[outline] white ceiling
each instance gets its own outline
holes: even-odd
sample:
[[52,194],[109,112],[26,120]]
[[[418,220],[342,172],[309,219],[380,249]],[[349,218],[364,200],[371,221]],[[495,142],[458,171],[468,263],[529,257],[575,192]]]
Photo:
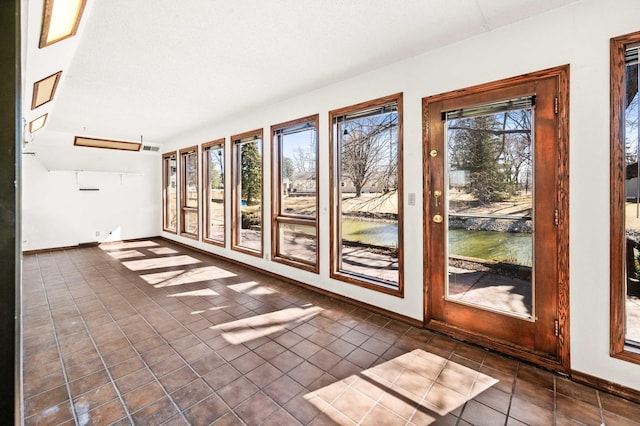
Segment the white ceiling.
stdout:
[[[48,111],[49,119],[41,133],[53,132],[123,140],[139,140],[143,134],[145,141],[161,143],[181,133],[262,105],[267,105],[384,65],[485,32],[575,1],[571,0],[180,0],[88,0],[78,35],[43,49],[37,48],[42,14],[42,0],[23,0],[24,38],[24,117],[28,122]],[[64,71],[54,101],[30,111],[32,83],[60,70]]]

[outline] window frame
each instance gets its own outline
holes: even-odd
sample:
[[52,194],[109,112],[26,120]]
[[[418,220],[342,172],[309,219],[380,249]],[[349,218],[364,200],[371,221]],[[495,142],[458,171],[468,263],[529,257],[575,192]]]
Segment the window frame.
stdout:
[[615,358],[634,363],[640,364],[640,345],[631,345],[627,343],[625,326],[627,321],[626,308],[626,247],[625,224],[625,206],[626,202],[625,179],[626,175],[625,156],[625,144],[620,142],[624,140],[625,112],[625,52],[628,47],[640,44],[640,32],[635,32],[610,39],[610,149],[611,153],[610,180],[611,184],[610,205],[610,355]]
[[[263,128],[258,129],[230,136],[231,160],[230,180],[231,184],[231,249],[239,252],[258,257],[263,257],[264,251],[264,147]],[[239,164],[240,159],[238,149],[243,140],[248,138],[261,139],[260,149],[261,187],[260,192],[261,196],[260,205],[261,216],[260,249],[256,250],[240,245],[241,237],[241,207],[238,205],[243,195],[236,193],[241,180],[241,168]]]
[[[319,113],[271,126],[271,160],[272,166],[271,175],[272,179],[271,194],[272,211],[271,226],[272,239],[271,252],[273,261],[309,271],[315,273],[319,273],[319,258],[320,252],[319,245],[319,181],[318,177],[319,149]],[[316,190],[315,203],[315,217],[281,213],[282,203],[281,197],[282,193],[281,189],[282,163],[280,139],[276,133],[281,130],[312,121],[316,133],[315,138],[315,186]],[[290,256],[281,255],[279,245],[279,224],[310,226],[315,227],[316,237],[315,263]]]
[[[163,153],[162,158],[163,189],[162,193],[163,207],[163,231],[168,233],[177,234],[178,226],[179,208],[178,185],[179,187],[178,162],[178,154],[176,150],[171,152]],[[175,205],[174,205],[176,214],[175,215],[176,223],[172,229],[168,223],[170,211],[170,201],[167,192],[168,186],[170,181],[169,177],[168,160],[172,159],[174,159],[176,163],[176,185],[175,189],[176,195]]]
[[[188,238],[195,239],[199,239],[199,209],[200,199],[198,186],[199,184],[199,169],[198,146],[197,145],[179,150],[180,166],[179,164],[180,188],[180,235]],[[196,181],[196,193],[198,197],[195,207],[186,206],[187,196],[187,176],[186,157],[194,153],[196,156],[196,169],[195,173]],[[187,231],[185,227],[187,222],[185,218],[187,213],[192,213],[195,212],[196,216],[195,224],[197,228],[195,234]]]
[[[202,192],[203,208],[202,241],[207,243],[224,247],[226,246],[226,226],[227,222],[226,215],[226,204],[227,200],[226,191],[227,191],[226,160],[225,138],[218,139],[201,144],[202,160]],[[210,171],[208,150],[215,149],[222,149],[223,157],[222,161],[223,167],[222,173],[224,185],[223,190],[223,233],[222,240],[212,238],[210,234],[210,188]]]
[[[404,199],[403,176],[403,92],[394,94],[334,110],[329,111],[329,130],[330,162],[329,166],[330,172],[329,181],[330,187],[330,277],[337,280],[398,297],[404,298],[404,273],[403,210]],[[339,159],[338,153],[339,143],[334,135],[334,122],[338,117],[392,104],[396,104],[398,118],[397,131],[397,177],[398,181],[397,198],[398,230],[398,282],[396,287],[383,280],[377,280],[372,277],[339,269],[340,239],[338,222],[339,218],[337,197],[340,191],[336,188],[340,183],[340,176],[338,175]]]

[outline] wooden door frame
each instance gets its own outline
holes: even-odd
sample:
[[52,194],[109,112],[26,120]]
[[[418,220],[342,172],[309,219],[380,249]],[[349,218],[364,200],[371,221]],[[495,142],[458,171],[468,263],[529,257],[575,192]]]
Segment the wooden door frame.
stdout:
[[[424,231],[423,246],[424,306],[424,327],[445,333],[455,338],[476,343],[487,348],[499,351],[556,371],[570,372],[569,303],[569,83],[569,64],[540,71],[427,97],[422,99],[423,113],[423,222]],[[468,95],[506,88],[516,85],[554,77],[556,82],[558,103],[557,114],[558,131],[557,142],[557,177],[558,181],[557,200],[558,216],[557,242],[558,247],[557,272],[557,294],[558,348],[556,357],[532,351],[499,339],[493,338],[433,319],[431,310],[430,288],[432,284],[429,280],[430,274],[429,264],[430,252],[431,227],[429,222],[430,210],[431,171],[430,166],[430,119],[429,104]]]

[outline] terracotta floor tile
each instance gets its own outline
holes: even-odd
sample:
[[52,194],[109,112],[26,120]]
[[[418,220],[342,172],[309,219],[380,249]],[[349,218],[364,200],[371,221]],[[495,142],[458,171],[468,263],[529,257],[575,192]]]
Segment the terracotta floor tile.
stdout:
[[265,362],[258,367],[246,374],[246,377],[250,380],[257,386],[260,388],[264,388],[278,379],[284,375],[280,370],[271,364],[267,362]]
[[30,416],[25,418],[24,422],[25,426],[34,425],[62,424],[64,422],[69,420],[75,425],[74,417],[71,405],[68,400],[59,404],[53,405],[44,410],[37,411]]
[[323,370],[322,370],[306,361],[304,361],[299,365],[288,372],[287,374],[303,386],[308,386],[317,379],[323,374]]
[[171,393],[189,383],[195,380],[197,376],[189,366],[185,366],[166,375],[159,378],[160,381],[166,390],[167,392]]
[[295,353],[304,359],[308,359],[316,353],[322,348],[318,345],[308,340],[304,340],[291,347],[291,351]]
[[304,361],[302,358],[290,351],[286,350],[286,351],[271,359],[270,362],[279,369],[284,372],[288,372],[299,365]]
[[263,392],[279,404],[284,405],[294,397],[304,390],[304,387],[288,376],[283,375],[268,385],[263,388]]
[[390,426],[401,425],[406,425],[407,420],[399,416],[391,410],[385,407],[380,405],[376,405],[365,417],[360,424],[363,426],[371,426],[386,425]]
[[515,396],[512,400],[511,408],[509,414],[509,416],[526,424],[533,426],[541,425],[542,426],[553,424],[554,418],[553,411],[545,409],[536,405],[520,399]]
[[135,412],[131,416],[136,424],[147,425],[158,425],[179,413],[171,401],[168,397],[164,397]]
[[[640,416],[640,406],[507,357],[332,299],[162,240],[157,239],[24,256],[23,268],[24,424],[196,425],[288,424],[373,424],[417,426],[427,424],[475,425],[598,424],[634,424]],[[170,280],[186,271],[192,275],[204,266],[233,276],[202,280],[155,287],[147,279]],[[319,309],[310,317],[277,320],[283,325],[264,334],[263,325],[288,309],[299,310]],[[171,297],[205,288],[215,291],[217,296]],[[158,266],[155,270],[129,270],[130,265],[141,265],[150,259]],[[180,258],[200,262],[192,265],[175,265]],[[76,411],[72,410],[67,385],[71,389]],[[256,283],[249,292],[245,283]]]
[[74,406],[79,413],[80,407],[88,411],[93,409],[117,398],[116,391],[112,383],[109,382],[74,398]]
[[211,387],[215,390],[219,389],[235,380],[241,376],[239,372],[229,364],[224,364],[214,369],[202,377]]
[[372,353],[364,349],[360,348],[357,348],[345,357],[346,360],[356,365],[362,369],[366,369],[373,365],[379,356]]
[[264,359],[253,352],[249,352],[236,358],[229,363],[243,374],[245,374],[253,370],[264,363],[265,361]]
[[241,377],[236,380],[228,384],[217,391],[217,393],[231,408],[235,407],[257,392],[258,392],[258,388],[244,377]]
[[177,390],[170,395],[171,397],[181,410],[184,410],[192,406],[213,394],[213,391],[209,385],[202,379],[197,379]]
[[516,382],[514,396],[522,400],[526,400],[528,402],[547,409],[552,410],[554,406],[554,393],[547,389],[539,387],[529,382],[518,379]]
[[249,425],[259,425],[279,408],[277,404],[267,396],[259,391],[233,410],[243,421]]
[[209,425],[230,412],[225,403],[216,395],[212,395],[203,400],[183,412],[188,421],[194,426],[204,426]]
[[166,395],[164,391],[158,382],[153,381],[143,386],[139,387],[132,391],[123,395],[123,398],[130,412],[134,412],[152,403]]
[[300,423],[290,414],[286,410],[282,409],[279,409],[273,413],[265,420],[260,424],[263,426],[298,426]]

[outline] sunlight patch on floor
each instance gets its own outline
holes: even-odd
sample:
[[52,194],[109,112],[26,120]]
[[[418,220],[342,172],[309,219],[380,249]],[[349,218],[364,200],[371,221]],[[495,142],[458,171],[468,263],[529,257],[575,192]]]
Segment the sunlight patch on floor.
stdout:
[[319,314],[324,309],[314,306],[306,308],[288,308],[277,311],[238,320],[218,325],[211,327],[212,329],[221,330],[223,338],[232,344],[239,344],[244,343],[282,331],[294,325],[308,320]]
[[125,249],[142,248],[150,247],[159,246],[159,244],[155,242],[151,241],[130,241],[132,242],[113,243],[111,244],[101,245],[100,248],[105,251],[112,251]]
[[147,250],[157,255],[163,255],[179,253],[177,251],[171,248],[167,247],[160,247],[156,248],[151,248]]
[[114,251],[108,252],[109,255],[115,259],[126,259],[134,257],[144,257],[145,255],[139,251],[137,250],[127,250],[125,251]]
[[165,287],[188,284],[199,282],[204,282],[217,279],[235,277],[236,274],[214,266],[203,267],[186,270],[176,270],[140,275],[143,280],[157,288]]
[[202,261],[187,255],[182,255],[180,256],[154,258],[121,262],[124,266],[133,271],[137,271],[172,267],[190,265],[200,263]]
[[239,293],[243,293],[248,295],[255,296],[267,295],[277,293],[277,291],[271,288],[264,286],[259,283],[255,281],[250,281],[248,282],[230,285],[228,287],[233,290]]
[[339,424],[417,424],[429,424],[437,421],[442,417],[459,409],[465,403],[496,384],[498,380],[477,371],[423,350],[417,349],[305,395],[305,399],[317,409],[321,411],[325,420]]
[[208,288],[203,288],[205,289],[192,290],[168,295],[168,297],[200,297],[215,296],[219,296],[219,294],[213,290]]

